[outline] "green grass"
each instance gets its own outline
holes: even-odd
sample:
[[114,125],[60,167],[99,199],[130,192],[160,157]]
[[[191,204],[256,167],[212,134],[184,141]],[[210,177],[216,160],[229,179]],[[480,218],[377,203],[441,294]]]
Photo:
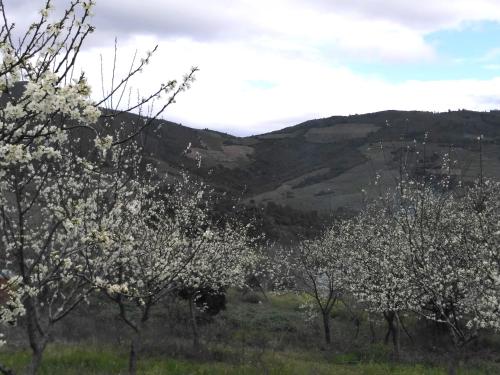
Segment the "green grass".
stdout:
[[[170,374],[175,375],[258,375],[262,374],[277,375],[320,375],[335,374],[358,375],[383,375],[390,374],[413,375],[438,375],[447,373],[443,368],[420,365],[366,362],[356,362],[356,356],[343,355],[335,356],[330,361],[315,354],[286,352],[278,352],[266,354],[242,364],[235,364],[210,361],[189,361],[160,357],[149,357],[141,358],[139,362],[139,374],[150,375]],[[81,345],[63,346],[59,345],[50,347],[46,352],[40,373],[44,375],[74,375],[79,374],[98,375],[125,374],[127,367],[127,357],[125,353],[113,348],[86,347]],[[11,352],[0,352],[0,360],[8,366],[20,372],[30,359],[28,353],[23,351]],[[465,375],[488,374],[488,372],[477,369],[465,369],[458,373]]]
[[[208,375],[214,374],[239,375],[315,375],[340,374],[355,375],[400,374],[405,375],[446,374],[446,352],[435,353],[430,349],[419,349],[407,339],[403,341],[401,363],[392,361],[392,346],[382,344],[385,325],[376,326],[378,342],[371,344],[366,316],[360,315],[361,329],[359,336],[354,337],[355,328],[350,311],[341,303],[335,305],[331,321],[333,344],[328,348],[323,342],[323,332],[318,321],[306,322],[300,306],[308,298],[301,294],[268,294],[266,299],[261,294],[249,295],[231,289],[228,294],[228,307],[210,323],[199,324],[204,349],[196,352],[192,347],[189,328],[179,317],[186,316],[186,306],[182,303],[159,309],[152,315],[151,326],[143,335],[143,352],[138,361],[139,374]],[[40,374],[47,375],[103,375],[126,374],[128,365],[127,350],[127,330],[120,331],[113,321],[114,309],[104,304],[99,308],[97,317],[107,323],[94,328],[88,316],[95,317],[96,311],[81,310],[64,325],[55,337],[57,344],[50,345],[45,354]],[[496,361],[500,340],[498,336],[486,335],[478,345],[478,351],[474,351],[458,373],[464,375],[488,375],[500,374],[500,361]],[[29,361],[29,352],[7,347],[0,351],[0,363],[16,370],[16,374],[21,374]],[[417,332],[416,322],[406,318],[407,325],[412,333]],[[428,336],[414,336],[417,344],[426,343]],[[170,320],[175,322],[174,329],[164,323]],[[22,340],[14,344],[18,348],[25,344]],[[70,330],[72,335],[65,336]]]

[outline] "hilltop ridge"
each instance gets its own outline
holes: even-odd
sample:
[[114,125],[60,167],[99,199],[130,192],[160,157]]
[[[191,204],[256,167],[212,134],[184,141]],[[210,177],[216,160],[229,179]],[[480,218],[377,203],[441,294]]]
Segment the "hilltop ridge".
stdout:
[[358,209],[364,198],[362,190],[374,193],[374,180],[378,179],[378,189],[394,183],[403,149],[405,161],[412,168],[423,168],[429,173],[436,172],[440,167],[442,156],[447,152],[455,162],[455,172],[465,179],[473,179],[479,174],[479,144],[476,138],[482,135],[483,173],[496,179],[500,177],[500,112],[453,111],[441,113],[390,110],[380,112],[347,116],[336,116],[308,121],[273,132],[246,137],[238,137],[215,131],[194,129],[160,119],[140,136],[147,155],[153,155],[156,162],[166,170],[185,168],[206,179],[216,187],[241,197],[248,204],[266,204],[270,202],[304,211],[329,211],[339,209]]

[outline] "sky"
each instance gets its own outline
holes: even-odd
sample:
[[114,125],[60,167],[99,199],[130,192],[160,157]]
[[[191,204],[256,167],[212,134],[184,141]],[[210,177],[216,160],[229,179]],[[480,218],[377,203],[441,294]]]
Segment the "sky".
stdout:
[[[443,111],[460,109],[487,110],[500,108],[500,0],[145,0],[97,0],[92,21],[96,28],[79,56],[79,67],[84,70],[93,87],[97,99],[101,91],[100,55],[104,62],[104,84],[109,87],[115,37],[118,41],[118,72],[125,72],[135,52],[141,55],[159,45],[151,62],[133,85],[143,95],[154,90],[162,82],[180,78],[194,65],[200,69],[191,88],[179,96],[177,102],[168,108],[163,117],[190,127],[208,128],[240,136],[264,133],[291,126],[310,119],[394,109],[401,110]],[[35,17],[43,2],[38,0],[4,0],[7,13],[20,29]],[[67,0],[54,0],[55,9],[62,9],[68,4]]]

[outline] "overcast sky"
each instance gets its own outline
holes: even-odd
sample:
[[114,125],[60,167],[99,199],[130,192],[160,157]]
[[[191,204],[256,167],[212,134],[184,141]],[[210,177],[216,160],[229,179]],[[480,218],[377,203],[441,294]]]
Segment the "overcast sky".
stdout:
[[[97,0],[93,22],[97,28],[84,49],[80,62],[93,84],[96,95],[101,92],[99,55],[111,62],[115,35],[119,44],[119,67],[126,69],[135,50],[144,52],[158,44],[160,49],[147,69],[133,85],[144,94],[154,89],[161,82],[180,77],[194,65],[200,68],[196,81],[190,90],[182,94],[163,117],[192,127],[216,129],[238,135],[257,134],[293,125],[308,119],[392,109],[443,111],[463,108],[481,110],[500,108],[500,0],[149,0]],[[9,16],[22,27],[43,3],[38,0],[4,0]],[[69,1],[55,0],[56,8],[62,9]]]

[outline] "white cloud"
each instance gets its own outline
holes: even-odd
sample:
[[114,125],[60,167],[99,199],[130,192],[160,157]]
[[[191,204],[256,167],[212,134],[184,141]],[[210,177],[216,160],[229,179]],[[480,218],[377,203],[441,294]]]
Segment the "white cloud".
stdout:
[[[159,44],[160,48],[148,70],[132,84],[144,93],[156,89],[161,81],[180,77],[193,65],[198,65],[201,70],[191,90],[181,95],[176,103],[166,113],[167,118],[201,128],[209,127],[241,134],[260,133],[281,128],[311,118],[393,109],[414,109],[438,111],[463,108],[484,110],[497,105],[500,79],[481,81],[467,80],[390,83],[378,78],[357,74],[349,68],[349,61],[404,63],[410,61],[432,61],[436,54],[435,47],[427,44],[424,37],[427,33],[445,28],[458,28],[473,20],[500,20],[500,3],[496,0],[411,1],[391,0],[339,0],[335,1],[319,0],[213,0],[201,3],[194,0],[145,0],[140,3],[130,0],[99,0],[95,19],[98,29],[86,50],[82,52],[80,64],[89,74],[96,95],[100,93],[99,54],[103,53],[107,63],[111,60],[114,35],[120,37],[119,68],[125,71],[136,48],[143,51]],[[29,0],[6,0],[7,9],[12,9],[14,17],[25,23]],[[104,86],[110,86],[108,73]],[[65,1],[57,0],[56,5],[61,6]]]
[[[202,128],[206,127],[248,135],[274,130],[313,118],[369,112],[391,109],[443,111],[462,108],[485,110],[498,105],[500,78],[491,80],[469,80],[390,83],[375,77],[361,76],[340,65],[333,65],[314,57],[294,56],[284,56],[278,51],[262,50],[237,43],[211,43],[197,42],[187,39],[178,39],[163,42],[157,55],[148,69],[135,84],[145,91],[152,91],[159,83],[161,77],[165,80],[178,77],[194,63],[202,67],[191,90],[182,94],[166,114],[166,118],[179,121],[186,125]],[[137,37],[120,50],[119,60],[123,61],[123,56],[131,56],[135,45],[147,46],[155,43],[152,37]],[[82,56],[82,62],[88,69],[94,65],[96,50],[88,50]],[[96,88],[100,87],[98,70],[94,68],[88,71]],[[249,84],[249,81],[272,83],[264,86]]]
[[[275,0],[271,1],[259,0],[212,0],[201,3],[195,0],[144,0],[139,3],[135,0],[99,0],[96,7],[94,21],[98,32],[91,38],[91,45],[102,45],[104,40],[112,41],[115,35],[122,40],[139,35],[152,35],[159,39],[168,39],[185,37],[198,41],[212,42],[229,41],[265,43],[272,45],[279,43],[291,51],[301,51],[311,49],[330,58],[342,58],[347,54],[353,57],[367,57],[371,60],[402,60],[427,59],[433,56],[432,46],[426,45],[421,31],[404,22],[398,22],[392,17],[376,17],[369,15],[368,11],[381,13],[381,9],[387,9],[389,16],[391,7],[368,8],[363,4],[371,2],[332,2],[333,6],[323,7],[321,1],[291,0]],[[30,13],[35,16],[37,8],[41,7],[42,1],[36,2],[25,0],[5,0],[7,9],[17,23],[27,24],[27,9],[34,10]],[[55,9],[63,9],[67,4],[67,0],[55,0]]]

